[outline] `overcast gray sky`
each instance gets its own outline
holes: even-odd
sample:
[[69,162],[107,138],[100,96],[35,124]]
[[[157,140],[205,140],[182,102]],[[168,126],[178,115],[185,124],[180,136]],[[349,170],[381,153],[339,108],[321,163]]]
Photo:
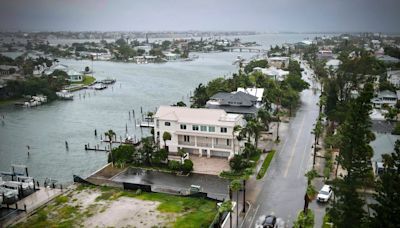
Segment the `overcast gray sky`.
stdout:
[[120,31],[124,30],[137,31],[192,30],[244,30],[266,32],[286,31],[303,32],[342,32],[349,31],[360,32],[367,31],[400,32],[400,0],[0,0],[0,30],[49,31],[59,31],[63,30],[74,31],[92,30],[111,31]]

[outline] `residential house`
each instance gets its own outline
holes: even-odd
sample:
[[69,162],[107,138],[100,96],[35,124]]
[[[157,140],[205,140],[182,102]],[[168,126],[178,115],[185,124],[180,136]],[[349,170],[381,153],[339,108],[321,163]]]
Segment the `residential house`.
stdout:
[[271,66],[273,66],[279,69],[283,68],[287,68],[289,65],[290,58],[288,57],[271,57],[269,58],[268,59],[268,64]]
[[394,107],[396,105],[397,101],[397,97],[396,93],[386,90],[378,93],[377,97],[373,98],[371,101],[375,109],[376,108],[382,108],[382,106],[386,105],[390,107]]
[[256,107],[260,108],[263,104],[263,100],[264,88],[240,88],[240,86],[237,90],[237,92],[243,92],[250,95],[257,97]]
[[253,70],[255,72],[260,72],[265,75],[273,77],[273,79],[280,81],[282,81],[286,78],[285,77],[291,72],[280,69],[275,68],[277,67],[272,66],[268,68],[255,67]]
[[257,107],[258,99],[257,97],[244,92],[234,92],[230,93],[226,92],[219,92],[211,97],[209,101],[208,100],[206,104],[206,108],[211,109],[220,109],[224,110],[228,113],[240,114],[251,117],[255,117],[257,113],[259,107]]
[[387,64],[398,63],[400,60],[397,58],[391,56],[385,55],[380,55],[375,57],[377,58],[377,59],[381,61],[382,61]]
[[0,65],[0,76],[5,75],[11,75],[17,72],[18,70],[19,72],[19,67],[17,66],[4,65]]
[[327,61],[325,65],[326,70],[327,69],[331,69],[330,68],[335,71],[337,70],[342,62],[340,60],[336,59],[331,59]]
[[387,80],[392,84],[397,87],[400,87],[400,70],[394,70],[396,71],[388,70],[387,73]]
[[375,134],[375,140],[370,143],[370,145],[374,151],[373,156],[371,159],[372,166],[374,171],[375,176],[376,175],[380,174],[383,170],[383,162],[382,155],[385,154],[389,154],[393,152],[394,151],[395,141],[400,140],[400,136],[386,133],[378,133],[374,132]]
[[[178,149],[182,149],[192,155],[212,157],[232,158],[235,154],[240,152],[243,146],[241,142],[237,140],[237,133],[234,132],[235,125],[244,126],[245,122],[242,115],[236,114],[227,114],[224,110],[212,109],[195,109],[186,107],[168,106],[160,106],[154,116],[155,123],[154,132],[155,141],[161,145],[166,144],[170,153],[177,153]],[[163,136],[164,132],[168,132],[172,135],[171,140],[163,141]]]
[[179,55],[174,53],[166,53],[165,55],[165,59],[168,61],[175,61],[179,59]]
[[68,76],[68,79],[67,80],[71,82],[81,82],[83,81],[83,77],[82,73],[80,73],[72,69],[70,69],[66,72]]
[[334,59],[335,57],[335,56],[331,50],[319,50],[317,54],[317,59],[322,60],[327,60]]

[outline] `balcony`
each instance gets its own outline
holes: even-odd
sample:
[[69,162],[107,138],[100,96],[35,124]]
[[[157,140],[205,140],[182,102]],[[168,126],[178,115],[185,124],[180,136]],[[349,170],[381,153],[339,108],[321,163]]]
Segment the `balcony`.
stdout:
[[232,145],[220,144],[214,144],[214,148],[225,149],[232,149]]
[[180,145],[195,146],[195,144],[196,143],[192,142],[178,141],[179,146]]
[[211,148],[212,147],[212,143],[210,142],[197,142],[197,146],[200,147],[210,147]]

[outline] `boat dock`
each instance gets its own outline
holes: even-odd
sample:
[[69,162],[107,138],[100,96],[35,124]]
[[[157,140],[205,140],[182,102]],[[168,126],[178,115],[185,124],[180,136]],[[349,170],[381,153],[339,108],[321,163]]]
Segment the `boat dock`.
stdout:
[[56,197],[63,193],[62,189],[51,188],[45,187],[40,187],[39,189],[30,195],[20,200],[16,204],[8,205],[1,205],[0,212],[0,224],[5,227],[7,227],[30,215],[34,213],[35,210],[44,205]]

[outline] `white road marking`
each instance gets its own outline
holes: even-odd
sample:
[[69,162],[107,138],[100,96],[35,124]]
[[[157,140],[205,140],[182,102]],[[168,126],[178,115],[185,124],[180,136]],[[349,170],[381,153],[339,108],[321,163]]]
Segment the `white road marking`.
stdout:
[[[296,147],[301,134],[301,131],[298,131],[298,134],[296,138],[295,143],[293,146],[289,160],[288,164],[285,171],[284,176],[286,179],[289,169],[289,168],[292,162],[294,156],[295,150]],[[300,129],[302,129],[304,125],[305,116],[303,116]]]
[[[307,148],[309,148],[309,143],[306,143],[304,148],[303,153],[302,162],[301,160],[299,171],[297,177],[298,179],[300,176],[300,174],[302,174],[304,160],[305,160],[306,155],[308,155],[310,154],[306,152]],[[309,142],[310,137],[309,139],[308,137],[307,141]]]
[[250,227],[252,227],[253,223],[259,209],[260,205],[258,205],[254,214],[253,218],[251,220]]

